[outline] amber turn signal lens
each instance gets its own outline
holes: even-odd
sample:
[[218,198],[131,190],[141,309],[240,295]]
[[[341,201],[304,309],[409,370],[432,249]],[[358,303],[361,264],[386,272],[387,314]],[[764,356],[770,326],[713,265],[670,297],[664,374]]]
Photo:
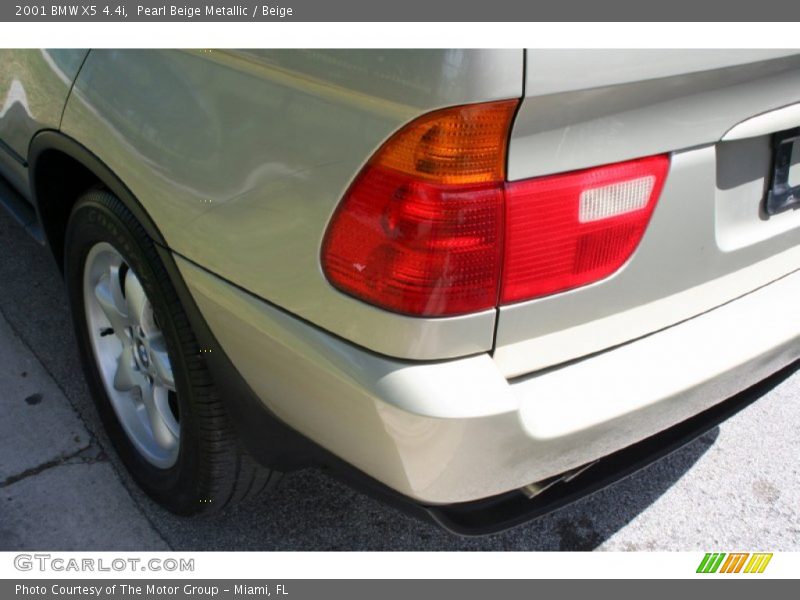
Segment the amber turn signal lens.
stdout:
[[510,125],[519,100],[508,100],[479,104],[453,107],[432,112],[417,119],[402,129],[386,142],[370,162],[374,166],[385,167],[425,181],[442,184],[476,184],[501,181],[505,179],[506,150]]

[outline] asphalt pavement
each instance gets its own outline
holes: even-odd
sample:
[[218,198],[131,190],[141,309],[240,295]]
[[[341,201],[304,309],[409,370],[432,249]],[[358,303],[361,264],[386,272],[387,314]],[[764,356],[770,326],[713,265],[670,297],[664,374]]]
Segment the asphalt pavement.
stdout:
[[163,511],[137,488],[119,462],[105,436],[83,380],[60,275],[51,257],[0,209],[0,550],[531,550],[595,550],[800,551],[800,372],[786,371],[746,409],[687,446],[621,482],[543,518],[504,533],[481,538],[460,538],[418,521],[357,492],[317,469],[288,474],[274,493],[212,517],[180,518]]

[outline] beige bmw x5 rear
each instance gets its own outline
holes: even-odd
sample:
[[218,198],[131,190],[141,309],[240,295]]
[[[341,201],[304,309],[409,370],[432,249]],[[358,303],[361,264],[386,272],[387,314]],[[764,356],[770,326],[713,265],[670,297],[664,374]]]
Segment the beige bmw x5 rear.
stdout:
[[800,295],[800,55],[787,51],[448,50],[288,51],[0,51],[0,199],[33,235],[50,246],[64,273],[86,373],[102,417],[124,461],[145,490],[176,513],[215,509],[276,483],[278,473],[312,464],[328,466],[366,489],[460,533],[482,533],[519,523],[605,485],[686,442],[736,409],[736,394],[799,358],[800,327],[789,316]]

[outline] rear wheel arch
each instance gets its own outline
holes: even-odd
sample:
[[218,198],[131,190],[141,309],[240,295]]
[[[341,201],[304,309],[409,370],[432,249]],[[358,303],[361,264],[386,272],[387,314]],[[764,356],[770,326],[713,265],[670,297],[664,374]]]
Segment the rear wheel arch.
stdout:
[[[95,186],[102,186],[115,195],[132,214],[153,242],[202,348],[210,349],[206,359],[217,382],[224,382],[226,405],[233,415],[246,449],[263,464],[283,472],[311,465],[326,464],[336,460],[326,452],[290,428],[265,408],[225,353],[204,319],[188,289],[169,249],[157,226],[138,200],[121,179],[98,157],[78,141],[57,131],[50,130],[37,133],[29,147],[29,177],[32,196],[45,237],[63,275],[65,234],[72,209],[85,192]],[[266,435],[274,442],[269,444],[262,443]]]
[[47,242],[59,267],[63,272],[64,246],[64,235],[71,210],[82,194],[92,187],[101,186],[106,188],[118,197],[133,214],[153,241],[162,247],[166,247],[166,242],[155,224],[139,201],[118,176],[98,157],[79,142],[60,132],[53,130],[44,130],[35,135],[31,142],[28,154],[30,191]]

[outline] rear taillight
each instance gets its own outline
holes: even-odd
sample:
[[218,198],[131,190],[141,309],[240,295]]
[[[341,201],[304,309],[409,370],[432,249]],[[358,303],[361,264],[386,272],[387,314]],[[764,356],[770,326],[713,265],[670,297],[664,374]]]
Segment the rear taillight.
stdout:
[[322,264],[327,277],[338,288],[368,302],[396,312],[425,316],[442,316],[472,312],[496,306],[502,256],[503,192],[508,131],[518,101],[514,100],[443,109],[425,116],[400,129],[373,157],[352,184],[330,223],[322,248]]
[[339,289],[369,303],[396,312],[419,316],[446,316],[473,312],[586,284],[612,274],[629,258],[641,239],[664,182],[670,160],[664,155],[571,173],[509,183],[504,180],[508,133],[518,101],[510,100],[438,110],[409,123],[385,143],[356,177],[330,222],[322,247],[322,267],[329,281]]
[[509,183],[506,188],[505,252],[500,303],[512,303],[588,284],[606,277],[616,271],[629,259],[641,240],[664,183],[669,163],[668,156],[662,155],[563,174]]

